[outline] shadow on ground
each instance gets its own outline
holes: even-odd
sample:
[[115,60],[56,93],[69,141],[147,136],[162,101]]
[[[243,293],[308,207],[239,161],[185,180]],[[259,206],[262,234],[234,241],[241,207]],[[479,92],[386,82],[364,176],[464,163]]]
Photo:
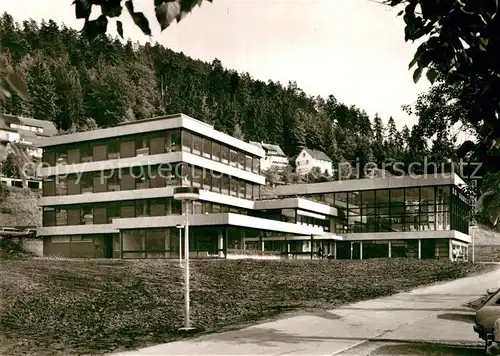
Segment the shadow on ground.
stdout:
[[437,316],[437,319],[447,320],[454,321],[463,322],[467,323],[474,324],[475,320],[475,315],[473,314],[467,314],[451,313],[447,313],[445,314],[441,314]]
[[381,355],[412,355],[447,356],[457,355],[458,356],[484,356],[484,349],[477,347],[472,347],[453,345],[448,345],[429,343],[415,343],[401,342],[401,343],[385,345],[379,347],[369,353],[370,356]]

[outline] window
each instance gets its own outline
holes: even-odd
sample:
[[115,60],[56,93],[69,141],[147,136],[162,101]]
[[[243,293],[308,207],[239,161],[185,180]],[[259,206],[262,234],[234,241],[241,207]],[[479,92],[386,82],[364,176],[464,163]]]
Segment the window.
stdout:
[[55,166],[56,164],[56,156],[54,151],[53,150],[45,149],[43,151],[42,157],[42,161],[50,166]]
[[62,196],[67,195],[68,191],[68,186],[67,177],[65,176],[57,176],[56,189],[56,195],[58,196]]
[[120,140],[117,138],[112,138],[107,141],[107,155],[108,159],[119,159],[120,157]]
[[148,208],[147,200],[137,200],[136,203],[136,209],[135,216],[138,217],[145,217],[149,215]]
[[246,157],[244,153],[240,152],[238,154],[238,168],[241,169],[245,169],[245,164],[246,160],[245,157]]
[[135,201],[125,201],[121,203],[121,209],[120,214],[121,218],[134,218],[135,216],[136,208]]
[[56,188],[55,181],[54,177],[47,177],[49,178],[45,178],[42,185],[43,192],[43,196],[55,196],[56,192]]
[[120,158],[127,158],[134,157],[136,156],[135,139],[131,137],[125,137],[120,140]]
[[220,161],[221,159],[221,145],[217,142],[212,142],[212,160],[216,161]]
[[238,180],[236,178],[232,177],[230,177],[230,195],[233,196],[238,196],[239,186]]
[[203,172],[201,168],[195,167],[193,173],[193,177],[192,179],[193,183],[193,187],[201,187],[202,180],[203,176]]
[[148,167],[148,168],[151,172],[152,173],[147,175],[150,177],[150,187],[153,188],[158,188],[165,187],[166,183],[165,177],[164,173],[159,171],[159,167],[158,166],[154,167]]
[[93,152],[92,145],[89,143],[83,143],[80,149],[81,161],[83,163],[92,162],[93,158]]
[[221,179],[221,190],[222,194],[224,194],[229,195],[230,185],[230,180],[229,176],[225,175],[223,175]]
[[121,190],[133,190],[135,189],[136,179],[133,175],[133,171],[129,169],[122,169],[121,176]]
[[95,193],[106,192],[107,185],[106,181],[106,177],[103,173],[105,172],[98,173],[97,171],[93,177],[93,192]]
[[136,144],[135,150],[136,156],[142,156],[149,155],[149,147],[148,136],[145,134],[139,134],[139,135],[135,137],[135,146]]
[[160,154],[164,153],[166,149],[166,137],[165,132],[161,131],[160,132],[156,132],[152,134],[149,141],[150,153],[151,155]]
[[203,189],[208,190],[208,191],[212,190],[212,175],[210,170],[203,169]]
[[84,173],[81,177],[80,182],[81,188],[81,192],[82,194],[86,194],[93,193],[93,174],[91,173]]
[[106,180],[107,187],[107,191],[109,192],[114,191],[120,191],[120,185],[119,172],[118,172],[114,170],[112,171],[105,171],[104,173],[106,177],[108,177]]
[[234,150],[230,150],[230,165],[234,167],[237,167],[238,165],[238,152]]
[[201,155],[202,153],[202,143],[203,141],[201,137],[197,135],[192,134],[192,146],[193,148],[192,152],[197,155]]
[[112,223],[112,220],[115,218],[120,218],[120,203],[118,202],[108,202],[106,205],[107,224],[108,223]]
[[69,243],[70,241],[70,236],[54,236],[52,237],[51,238],[51,243],[57,244],[55,243]]
[[78,205],[74,206],[69,206],[68,209],[68,215],[67,219],[68,221],[68,225],[80,225],[81,223],[81,207]]
[[245,194],[246,199],[252,199],[252,193],[253,187],[251,183],[246,183],[246,196]]
[[92,206],[88,204],[82,206],[81,217],[82,224],[87,225],[92,225],[93,223],[93,213]]
[[54,208],[50,207],[44,207],[43,210],[43,226],[46,227],[55,226],[56,224],[56,213]]
[[67,160],[68,164],[76,164],[80,163],[80,148],[78,147],[70,147],[72,148],[68,148],[68,155]]
[[212,152],[212,144],[211,140],[207,138],[203,138],[203,154],[202,152],[203,157],[210,158],[211,158]]
[[245,169],[248,171],[252,171],[252,157],[248,156],[245,156]]
[[208,202],[203,202],[203,208],[202,213],[204,214],[208,214],[212,213],[212,204]]
[[260,172],[260,162],[259,158],[255,157],[253,159],[252,171],[255,173],[259,174]]
[[180,151],[181,145],[181,131],[178,129],[174,129],[176,130],[171,130],[167,131],[166,138],[166,152],[175,152]]
[[164,199],[152,199],[150,202],[150,216],[162,216],[166,215],[166,203],[165,205],[166,200]]
[[56,208],[56,226],[63,226],[68,225],[67,216],[68,218],[67,210],[64,208]]
[[212,170],[212,191],[220,193],[221,191],[221,179],[222,175],[214,172]]
[[81,194],[81,176],[80,178],[76,175],[70,175],[67,180],[68,188],[68,195],[72,195]]
[[108,157],[107,152],[107,145],[103,143],[101,144],[94,144],[93,147],[93,161],[100,161],[107,160]]
[[190,132],[183,130],[182,133],[181,142],[182,140],[182,150],[186,152],[191,152],[192,142],[192,136]]
[[245,181],[244,181],[240,179],[239,182],[239,191],[238,195],[241,199],[242,198],[246,197],[246,185]]
[[221,146],[221,162],[225,164],[229,164],[230,156],[230,151],[229,147],[222,145]]
[[192,213],[195,214],[203,214],[203,206],[201,201],[193,201],[193,209]]
[[93,220],[94,224],[108,224],[106,204],[95,204],[93,207]]

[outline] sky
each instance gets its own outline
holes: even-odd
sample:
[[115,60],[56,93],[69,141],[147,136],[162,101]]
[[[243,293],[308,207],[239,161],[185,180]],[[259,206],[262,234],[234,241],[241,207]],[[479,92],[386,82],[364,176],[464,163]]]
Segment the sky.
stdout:
[[[205,2],[180,22],[172,25],[162,33],[154,15],[153,0],[134,0],[135,10],[144,12],[149,20],[154,35],[149,39],[136,27],[125,9],[120,19],[124,23],[124,36],[143,43],[148,41],[157,42],[175,51],[183,53],[193,58],[209,62],[218,57],[226,68],[249,73],[254,79],[278,81],[285,85],[293,81],[309,95],[328,97],[331,93],[341,102],[364,109],[371,117],[377,112],[385,122],[393,115],[398,127],[415,125],[417,119],[402,112],[401,105],[414,103],[419,93],[426,91],[430,85],[424,75],[418,84],[414,84],[408,65],[418,45],[404,42],[404,20],[396,15],[398,10],[367,0],[215,0],[211,3]],[[76,20],[71,0],[26,0],[20,1],[0,0],[0,11],[10,13],[18,23],[31,18],[38,21],[51,19],[77,29],[82,29],[83,20]],[[107,28],[110,35],[116,35],[115,22],[112,18]],[[101,11],[94,6],[93,17],[97,17]]]

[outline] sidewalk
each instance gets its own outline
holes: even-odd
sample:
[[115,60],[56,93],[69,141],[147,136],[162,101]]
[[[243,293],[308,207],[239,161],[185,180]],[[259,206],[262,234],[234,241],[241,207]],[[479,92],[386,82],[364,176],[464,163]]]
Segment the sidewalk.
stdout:
[[[282,355],[286,354],[305,355],[335,355],[352,348],[370,339],[380,338],[386,340],[388,337],[407,340],[419,336],[412,330],[413,326],[425,324],[425,333],[421,332],[419,337],[434,338],[442,337],[449,341],[461,340],[480,343],[470,324],[458,319],[470,318],[472,311],[461,306],[464,302],[474,299],[484,293],[487,289],[500,286],[500,268],[490,273],[417,289],[408,293],[402,293],[388,297],[356,303],[329,311],[310,313],[306,313],[256,325],[239,330],[224,332],[160,345],[130,352],[119,353],[114,355]],[[428,322],[424,319],[431,318]]]

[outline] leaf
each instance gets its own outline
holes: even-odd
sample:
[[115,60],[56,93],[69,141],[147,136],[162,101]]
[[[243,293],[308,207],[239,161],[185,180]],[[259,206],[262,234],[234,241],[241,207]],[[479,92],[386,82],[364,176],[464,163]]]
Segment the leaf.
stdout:
[[79,19],[86,19],[86,20],[90,17],[92,4],[88,2],[90,1],[84,0],[77,0],[73,1],[73,5],[75,5],[75,10],[76,18]]
[[157,20],[160,25],[162,31],[166,29],[172,22],[175,19],[181,14],[181,4],[177,1],[170,1],[172,2],[167,2],[155,7],[155,12]]
[[413,78],[413,80],[415,84],[420,80],[423,70],[423,68],[419,67],[414,71]]
[[117,30],[119,35],[123,38],[124,38],[123,33],[123,25],[121,21],[117,21]]
[[18,75],[13,72],[8,72],[5,76],[5,80],[11,89],[15,91],[23,100],[27,101],[31,101],[31,98],[29,94],[28,89],[26,85],[22,79]]
[[409,64],[409,69],[411,69],[419,60],[427,49],[427,46],[425,42],[418,47],[412,60]]
[[435,84],[434,83],[437,77],[438,73],[436,70],[431,68],[432,69],[427,70],[426,74],[427,78],[431,84]]
[[112,18],[121,16],[123,7],[121,5],[121,0],[108,0],[105,4],[101,5],[101,10],[102,14],[107,16],[108,17]]
[[92,41],[98,36],[106,33],[107,29],[108,21],[106,16],[105,15],[101,15],[95,20],[90,21],[86,21],[85,25],[83,30],[85,34],[89,41]]
[[126,1],[125,5],[135,24],[142,30],[145,35],[151,36],[151,30],[149,26],[149,22],[145,16],[142,12],[135,12],[132,0],[127,0],[129,1]]

